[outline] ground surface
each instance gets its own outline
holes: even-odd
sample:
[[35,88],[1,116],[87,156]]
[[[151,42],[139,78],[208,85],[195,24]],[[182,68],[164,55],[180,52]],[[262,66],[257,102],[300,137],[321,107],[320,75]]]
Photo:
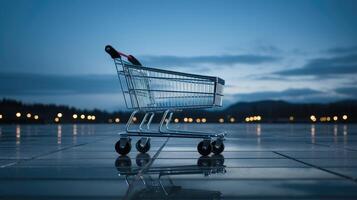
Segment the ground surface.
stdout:
[[[225,130],[228,134],[225,144],[226,149],[222,156],[214,156],[202,159],[196,151],[196,145],[200,140],[155,138],[151,142],[151,149],[147,155],[138,154],[135,148],[136,138],[132,142],[132,150],[128,157],[118,157],[113,148],[118,138],[117,132],[125,130],[123,125],[49,125],[45,126],[23,125],[0,125],[0,198],[9,199],[164,199],[317,199],[325,198],[334,199],[357,199],[357,125],[334,125],[288,124],[280,125],[260,124],[211,124],[209,125],[196,125],[192,128],[207,130]],[[181,126],[187,129],[187,124]]]

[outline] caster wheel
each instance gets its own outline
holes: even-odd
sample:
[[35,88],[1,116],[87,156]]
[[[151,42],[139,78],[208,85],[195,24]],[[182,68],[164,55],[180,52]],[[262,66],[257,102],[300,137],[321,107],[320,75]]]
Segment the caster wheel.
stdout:
[[223,142],[219,145],[217,147],[217,141],[213,141],[211,145],[212,147],[212,152],[216,155],[217,155],[223,152],[224,150],[224,146]]
[[146,165],[146,164],[150,162],[151,158],[149,154],[145,153],[141,153],[137,155],[136,158],[136,162],[137,166],[142,167]]
[[150,143],[150,139],[148,139],[148,140],[144,146],[142,146],[141,142],[141,138],[140,140],[138,140],[136,144],[136,148],[139,152],[144,153],[148,152],[151,146]]
[[220,167],[224,165],[224,156],[220,154],[216,155],[213,155],[211,158],[211,162],[212,166],[216,167]]
[[116,169],[117,167],[118,172],[124,173],[126,172],[130,172],[131,170],[131,164],[132,166],[131,159],[127,156],[120,156],[116,159],[115,163]]
[[130,139],[125,138],[121,138],[120,140],[116,142],[115,147],[116,152],[121,155],[125,155],[129,153],[131,149],[131,144]]
[[208,156],[202,156],[197,160],[197,164],[199,167],[206,168],[211,166],[210,157]]
[[209,141],[204,140],[200,142],[197,147],[198,152],[202,155],[205,156],[209,155],[211,152],[212,147],[211,146],[210,141]]

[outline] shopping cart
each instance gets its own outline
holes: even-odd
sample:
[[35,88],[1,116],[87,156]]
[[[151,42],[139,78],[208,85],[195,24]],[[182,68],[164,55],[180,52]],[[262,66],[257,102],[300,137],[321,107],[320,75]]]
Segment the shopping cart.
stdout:
[[[140,62],[133,56],[119,52],[109,45],[106,45],[105,50],[113,59],[116,67],[117,73],[127,108],[134,110],[129,119],[126,126],[126,133],[121,133],[119,141],[115,145],[115,149],[119,154],[124,155],[128,154],[131,149],[131,140],[130,136],[138,136],[142,138],[136,142],[136,147],[139,152],[146,153],[150,148],[150,137],[200,138],[203,139],[197,146],[198,152],[202,155],[207,155],[211,153],[218,154],[222,153],[224,149],[223,141],[225,134],[224,132],[218,133],[211,133],[199,131],[176,130],[168,127],[172,119],[174,112],[189,109],[203,109],[222,106],[224,80],[216,77],[198,75],[147,67],[142,66]],[[155,115],[162,115],[157,131],[153,130],[150,126]],[[131,126],[137,118],[135,116],[140,112],[145,113],[138,128],[132,129]]]
[[[221,192],[217,191],[201,190],[192,188],[188,189],[175,184],[173,177],[197,175],[196,176],[201,175],[207,177],[216,175],[221,176],[226,173],[226,167],[224,164],[224,156],[222,155],[202,156],[197,159],[197,164],[185,165],[165,165],[155,166],[145,169],[145,174],[140,174],[146,166],[146,164],[150,162],[151,158],[149,154],[137,154],[135,161],[136,161],[136,166],[131,162],[131,158],[127,156],[119,156],[115,162],[115,167],[117,168],[119,176],[124,178],[128,187],[125,199],[221,199]],[[134,190],[135,185],[138,188],[143,188],[140,190]]]

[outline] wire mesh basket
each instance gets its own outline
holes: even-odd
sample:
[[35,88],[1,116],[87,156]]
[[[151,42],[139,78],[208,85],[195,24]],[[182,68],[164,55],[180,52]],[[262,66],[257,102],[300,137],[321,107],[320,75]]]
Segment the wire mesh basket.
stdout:
[[147,110],[158,111],[156,110],[179,109],[209,108],[218,106],[222,106],[223,88],[224,80],[216,77],[204,76],[159,69],[134,65],[119,59],[115,61],[118,76],[121,84],[126,106],[131,109]]

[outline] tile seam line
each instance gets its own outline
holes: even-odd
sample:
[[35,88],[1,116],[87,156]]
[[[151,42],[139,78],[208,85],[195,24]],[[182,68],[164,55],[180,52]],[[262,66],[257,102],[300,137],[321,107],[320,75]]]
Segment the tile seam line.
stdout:
[[166,145],[169,140],[169,138],[166,139],[166,140],[161,146],[152,158],[151,160],[150,158],[150,162],[149,162],[138,172],[137,176],[140,176],[145,173],[145,171],[149,169],[153,163],[157,158],[161,152],[162,150]]
[[356,152],[357,150],[356,149],[352,149],[348,147],[333,147],[332,145],[328,144],[314,143],[308,143],[311,144],[322,146],[325,146],[331,148],[345,150],[352,151]]
[[[18,181],[52,181],[50,180],[57,181],[118,181],[117,177],[113,177],[115,178],[1,178],[0,182],[9,181],[15,182]],[[339,178],[291,178],[242,178],[238,177],[236,178],[219,178],[209,179],[212,180],[227,180],[248,181],[257,181],[261,180],[268,181],[278,181],[280,180],[285,181],[296,180],[303,181],[318,180],[339,181],[344,181],[343,179]],[[208,179],[200,178],[181,178],[175,180],[191,180],[195,181],[206,180]]]
[[[336,198],[343,199],[354,200],[356,199],[356,195],[345,195],[347,196],[339,195],[308,195],[304,196],[282,195],[271,195],[267,196],[261,195],[228,195],[227,194],[226,199],[243,199],[241,198],[254,200],[261,199],[265,199],[274,200],[278,199],[280,200],[284,199],[303,200],[314,198],[323,199],[335,200]],[[104,197],[96,195],[92,196],[88,195],[62,195],[58,197],[60,197],[64,198],[79,199],[118,199],[118,197],[124,197],[125,199],[125,196],[112,195],[107,195]],[[35,198],[43,200],[44,199],[54,199],[52,198],[58,199],[53,196],[49,195],[29,195],[31,196],[25,195],[4,195],[2,199],[31,199]]]
[[134,180],[129,184],[129,188],[128,188],[127,192],[130,192],[131,191],[131,187],[133,187],[133,183],[139,180],[140,180],[140,179],[146,170],[152,165],[154,161],[158,156],[161,152],[162,150],[166,145],[169,140],[169,136],[166,140],[157,151],[155,154],[145,166],[136,174]]
[[312,164],[305,162],[295,158],[289,156],[275,151],[273,151],[273,152],[286,158],[303,164],[316,169],[332,174],[340,177],[351,181],[355,183],[357,183],[357,180],[351,177],[344,175],[340,173],[329,170]]
[[14,162],[6,164],[0,166],[0,169],[5,168],[21,163],[37,159],[38,158],[49,155],[62,151],[76,147],[81,146],[82,146],[99,141],[104,140],[107,138],[102,138],[94,141],[83,143],[75,145],[65,147],[55,150],[41,154],[31,157],[27,159],[18,160]]

